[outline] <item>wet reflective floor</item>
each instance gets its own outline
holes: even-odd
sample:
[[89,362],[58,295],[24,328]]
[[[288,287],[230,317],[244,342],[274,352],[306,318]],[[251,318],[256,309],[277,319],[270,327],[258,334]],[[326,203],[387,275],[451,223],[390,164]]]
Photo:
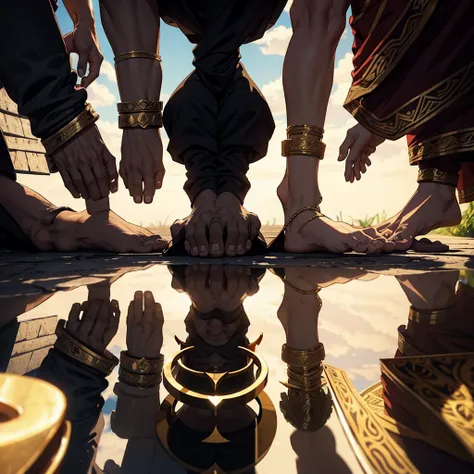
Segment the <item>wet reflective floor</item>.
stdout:
[[[70,423],[69,440],[60,461],[59,473],[253,473],[270,474],[442,472],[474,472],[474,272],[453,270],[386,276],[354,269],[297,267],[274,268],[215,265],[176,266],[152,265],[145,269],[123,268],[103,278],[91,278],[65,292],[0,294],[0,371],[46,380],[64,392],[67,402],[65,417]],[[21,418],[21,402],[16,414],[7,411],[13,397],[0,377],[0,453],[0,465],[13,466],[11,473],[28,467],[27,454],[37,457],[39,448],[19,450],[1,434],[10,419]],[[15,395],[25,403],[38,402],[29,423],[46,423],[40,396],[19,385]],[[83,363],[87,349],[104,356],[103,366],[93,367],[94,357]],[[29,472],[48,472],[44,469],[30,467]],[[112,355],[122,362],[114,367]]]

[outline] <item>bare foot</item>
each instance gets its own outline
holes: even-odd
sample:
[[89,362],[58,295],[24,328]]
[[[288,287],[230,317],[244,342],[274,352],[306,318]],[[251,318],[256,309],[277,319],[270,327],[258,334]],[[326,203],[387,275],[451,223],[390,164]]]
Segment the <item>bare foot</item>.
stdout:
[[243,255],[251,249],[251,241],[257,237],[261,225],[257,216],[247,211],[236,196],[230,193],[223,193],[217,196],[212,191],[206,190],[199,195],[194,204],[191,214],[184,219],[175,221],[171,229],[172,235],[175,239],[181,230],[185,228],[185,247],[187,252],[193,256],[207,257],[208,256],[215,257]]
[[[377,253],[385,249],[394,247],[393,243],[389,244],[386,239],[378,232],[373,229],[368,232],[364,229],[355,227],[345,222],[339,221],[334,221],[326,217],[315,219],[307,225],[308,228],[303,236],[301,232],[296,231],[291,231],[291,227],[301,228],[304,224],[311,216],[310,212],[305,212],[295,220],[295,223],[286,231],[285,250],[289,252],[300,253],[304,253],[320,251],[326,251],[336,253],[343,253],[349,251],[353,251],[365,253]],[[285,223],[298,209],[296,205],[292,214],[288,207],[288,199],[289,192],[287,171],[277,190],[277,194],[282,204],[285,214]]]
[[416,236],[424,235],[438,228],[447,227],[458,225],[461,221],[461,211],[455,195],[455,188],[441,184],[431,183],[420,183],[418,189],[402,210],[402,211],[392,218],[376,227],[376,231],[381,233],[392,242],[394,242],[397,250],[406,250],[410,248]]
[[43,251],[72,251],[84,249],[104,250],[114,252],[144,252],[164,249],[166,242],[158,235],[154,235],[148,230],[129,223],[125,221],[112,211],[99,212],[91,216],[87,211],[78,212],[64,211],[58,214],[54,220],[51,211],[56,206],[34,191],[6,178],[0,176],[0,201],[5,208],[37,249]]

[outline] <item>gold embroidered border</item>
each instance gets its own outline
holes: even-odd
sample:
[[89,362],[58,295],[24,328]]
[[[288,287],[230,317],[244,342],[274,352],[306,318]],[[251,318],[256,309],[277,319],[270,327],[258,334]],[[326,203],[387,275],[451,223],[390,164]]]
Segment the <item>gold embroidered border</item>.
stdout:
[[395,140],[405,135],[437,115],[441,111],[454,103],[474,87],[474,63],[471,63],[421,94],[412,99],[386,117],[378,118],[363,107],[362,103],[353,103],[346,107],[349,112],[371,132],[384,138]]
[[465,152],[474,151],[474,128],[469,128],[467,129],[459,130],[439,135],[430,139],[417,143],[409,147],[409,162],[412,165],[422,160],[427,160],[451,154],[455,154]]
[[[356,84],[351,87],[344,103],[344,106],[348,111],[350,106],[355,106],[354,101],[374,90],[388,75],[395,67],[420,33],[436,7],[438,0],[412,0],[410,16],[406,20],[400,36],[389,40],[373,58],[360,80]],[[392,31],[396,28],[401,20],[410,9],[410,4],[406,11],[401,15],[399,21],[393,26]],[[375,25],[375,21],[371,31]]]
[[460,204],[469,203],[473,201],[474,201],[474,186],[466,190],[464,190],[458,191],[458,197]]
[[362,467],[366,473],[405,474],[419,472],[409,459],[406,454],[391,437],[389,433],[383,428],[376,417],[363,401],[345,372],[335,367],[325,366],[325,371],[335,407],[345,432],[355,452]]
[[474,438],[474,426],[472,422],[474,418],[474,406],[473,401],[474,383],[471,379],[474,368],[474,353],[465,353],[463,354],[451,354],[416,357],[409,357],[398,359],[385,359],[381,360],[382,373],[386,375],[395,383],[409,394],[434,416],[443,421],[470,454],[474,456],[474,446],[472,442]]

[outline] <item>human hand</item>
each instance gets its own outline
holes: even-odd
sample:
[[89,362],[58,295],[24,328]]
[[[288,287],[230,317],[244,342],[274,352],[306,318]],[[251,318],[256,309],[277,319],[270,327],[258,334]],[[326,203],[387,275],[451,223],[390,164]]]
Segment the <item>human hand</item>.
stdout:
[[371,163],[369,156],[376,151],[376,147],[385,141],[385,139],[373,134],[365,129],[362,125],[358,124],[347,131],[346,137],[339,150],[339,154],[338,161],[342,161],[346,160],[345,173],[345,180],[352,183],[356,180],[360,180],[362,175],[366,172]]
[[[74,26],[74,30],[64,35],[63,40],[68,54],[75,53],[79,55],[77,70],[79,77],[81,77],[81,86],[86,88],[99,77],[101,65],[104,59],[100,49],[93,19],[90,21],[80,21]],[[90,73],[86,74],[88,64]]]
[[118,188],[118,177],[115,158],[108,150],[102,139],[97,127],[93,125],[69,142],[66,146],[55,153],[50,157],[56,170],[60,173],[66,188],[70,191],[74,198],[80,198],[98,200],[107,197],[110,192],[115,193]]
[[[107,347],[117,332],[120,318],[120,309],[117,301],[99,300],[96,299],[87,301],[82,304],[76,303],[72,306],[66,326],[66,329],[70,335],[91,349],[99,354],[104,354]],[[83,313],[81,319],[80,314]]]
[[159,129],[124,129],[123,134],[121,151],[122,157],[120,164],[120,174],[135,203],[140,203],[145,202],[147,205],[153,201],[155,190],[161,188],[165,173],[163,162],[163,147]]
[[141,292],[137,291],[134,296],[134,300],[130,302],[127,319],[127,338],[126,336],[127,349],[130,356],[136,358],[157,358],[160,354],[163,341],[163,330],[164,318],[162,308],[160,304],[155,302],[153,295],[150,291]]

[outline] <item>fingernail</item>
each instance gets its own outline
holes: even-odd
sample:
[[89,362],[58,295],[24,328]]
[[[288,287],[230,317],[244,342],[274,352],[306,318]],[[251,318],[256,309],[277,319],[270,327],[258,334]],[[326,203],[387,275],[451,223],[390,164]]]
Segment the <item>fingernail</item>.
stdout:
[[152,202],[152,200],[151,196],[145,196],[145,203],[147,203],[147,204]]
[[201,252],[205,252],[206,250],[206,246],[205,245],[201,245],[200,250],[201,248]]
[[213,244],[212,245],[212,250],[215,251],[219,251],[220,249],[220,248],[219,244],[215,243]]

